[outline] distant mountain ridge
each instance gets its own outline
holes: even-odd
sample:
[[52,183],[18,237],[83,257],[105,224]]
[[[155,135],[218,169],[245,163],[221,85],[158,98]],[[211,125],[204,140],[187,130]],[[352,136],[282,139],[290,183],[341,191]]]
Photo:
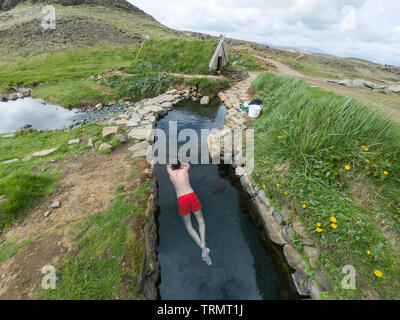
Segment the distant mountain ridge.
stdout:
[[24,2],[28,2],[32,4],[38,3],[49,4],[59,4],[68,6],[69,5],[71,6],[83,4],[92,5],[100,5],[108,7],[114,7],[137,12],[144,12],[128,2],[124,0],[0,0],[0,10],[9,10],[13,8],[19,4]]

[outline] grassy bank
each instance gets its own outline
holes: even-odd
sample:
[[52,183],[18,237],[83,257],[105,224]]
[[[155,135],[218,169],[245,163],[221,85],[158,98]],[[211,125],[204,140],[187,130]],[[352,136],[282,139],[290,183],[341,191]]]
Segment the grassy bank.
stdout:
[[[348,299],[369,298],[400,299],[400,258],[391,241],[397,238],[400,233],[400,165],[398,161],[400,154],[400,128],[391,120],[380,115],[361,103],[312,88],[303,81],[264,73],[252,83],[252,91],[265,101],[266,110],[255,126],[255,153],[257,165],[253,175],[260,187],[264,188],[277,207],[294,212],[301,220],[308,232],[321,247],[321,258],[317,268],[321,268],[331,283],[332,289],[329,293],[331,298]],[[357,290],[343,290],[341,284],[343,277],[342,268],[347,265],[353,265],[357,271]]]
[[[50,194],[55,190],[59,176],[59,172],[49,172],[45,167],[40,168],[45,164],[51,160],[59,160],[63,159],[69,155],[79,152],[90,147],[84,144],[73,145],[70,149],[67,142],[72,139],[80,138],[85,135],[95,135],[102,131],[96,124],[91,124],[81,128],[77,128],[68,132],[48,132],[44,133],[34,132],[17,132],[13,138],[0,138],[0,162],[16,158],[21,159],[17,162],[8,164],[0,164],[0,195],[5,196],[5,200],[0,203],[0,233],[8,229],[25,216],[29,209],[33,207],[37,201]],[[26,162],[20,161],[36,152],[55,148],[58,149],[49,156],[33,158]]]
[[118,92],[109,87],[90,80],[69,80],[67,81],[57,82],[35,88],[32,93],[32,97],[40,98],[49,103],[60,105],[68,108],[91,104],[93,106],[99,103],[105,104],[118,98]]
[[116,75],[106,78],[102,83],[116,90],[118,98],[127,97],[135,100],[139,100],[157,96],[166,91],[168,88],[176,83],[177,79],[170,75],[159,72],[144,72],[129,76]]
[[145,182],[131,194],[119,194],[108,210],[91,215],[76,226],[69,236],[73,239],[79,239],[76,243],[76,249],[74,253],[67,256],[59,269],[59,279],[56,290],[45,291],[40,289],[39,296],[44,299],[55,300],[75,299],[83,300],[136,299],[136,280],[142,264],[143,252],[143,241],[137,238],[133,228],[137,224],[143,223],[147,206],[148,187]]
[[130,67],[124,69],[125,71],[134,73],[141,70],[146,70],[161,71],[177,73],[209,74],[208,66],[217,44],[215,40],[188,40],[176,38],[166,38],[164,39],[150,39],[146,41],[141,50],[138,57]]
[[95,75],[100,74],[115,67],[120,67],[129,65],[132,61],[134,57],[133,52],[137,46],[122,46],[92,45],[94,46],[67,51],[32,56],[28,55],[10,60],[6,63],[0,64],[0,82],[4,85],[21,85],[30,86],[36,83],[43,83],[59,81],[64,81],[70,79],[78,79],[87,78],[91,75]]
[[196,87],[199,93],[203,95],[209,95],[214,94],[229,87],[230,84],[229,80],[216,79],[204,78],[196,78],[189,80],[185,81],[185,85],[188,86]]

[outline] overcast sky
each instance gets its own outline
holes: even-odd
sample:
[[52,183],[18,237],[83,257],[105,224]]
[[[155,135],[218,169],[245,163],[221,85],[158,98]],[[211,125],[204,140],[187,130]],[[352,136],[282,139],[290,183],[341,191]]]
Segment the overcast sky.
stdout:
[[379,63],[400,65],[400,0],[254,0],[128,0],[133,4],[154,17],[162,23],[174,29],[200,32],[215,35],[223,33],[229,37],[285,47],[291,47],[316,51],[346,57],[350,56],[368,59]]

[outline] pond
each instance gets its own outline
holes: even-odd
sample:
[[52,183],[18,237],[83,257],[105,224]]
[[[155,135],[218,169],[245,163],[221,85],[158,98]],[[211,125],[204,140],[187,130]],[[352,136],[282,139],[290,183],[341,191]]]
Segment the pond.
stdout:
[[[177,200],[173,185],[170,181],[164,165],[156,165],[159,188],[160,213],[158,218],[159,232],[158,258],[161,269],[161,281],[159,287],[161,299],[168,300],[233,300],[292,299],[296,298],[287,268],[282,267],[282,256],[280,261],[272,244],[267,244],[250,213],[249,202],[245,197],[243,188],[235,182],[229,166],[210,165],[192,165],[190,169],[190,182],[202,203],[206,226],[206,242],[211,251],[210,255],[213,263],[211,267],[202,261],[201,252],[187,232],[177,212]],[[190,102],[178,106],[165,117],[158,122],[158,128],[164,130],[168,137],[169,121],[178,121],[178,131],[189,128],[198,132],[202,129],[223,128],[226,111],[224,104],[206,107]],[[198,230],[196,219],[192,217],[193,227]]]
[[5,102],[0,102],[0,134],[16,131],[22,128],[26,125],[31,125],[34,129],[51,130],[56,130],[65,128],[77,121],[84,119],[86,115],[78,110],[77,109],[69,110],[59,106],[50,104],[46,104],[39,100],[31,98],[25,98],[13,101]]

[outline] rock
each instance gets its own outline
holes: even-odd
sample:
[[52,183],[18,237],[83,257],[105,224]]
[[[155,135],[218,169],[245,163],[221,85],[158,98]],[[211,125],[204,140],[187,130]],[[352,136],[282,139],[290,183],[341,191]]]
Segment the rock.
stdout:
[[265,194],[264,190],[260,190],[257,195],[257,198],[264,204],[269,208],[271,207],[270,202],[266,197]]
[[139,110],[139,114],[141,115],[145,115],[153,113],[156,114],[165,114],[166,111],[165,110],[163,107],[156,105],[152,105],[154,106],[149,106]]
[[200,104],[203,105],[208,105],[210,101],[210,100],[208,96],[204,96],[200,101]]
[[31,157],[38,157],[47,156],[53,153],[57,150],[55,147],[54,149],[44,150],[39,152],[33,153]]
[[60,208],[61,204],[60,201],[55,201],[51,204],[51,208],[54,209]]
[[388,91],[392,93],[400,95],[400,85],[391,85],[388,87]]
[[12,138],[16,135],[13,133],[5,135],[3,135],[2,138]]
[[286,244],[283,250],[285,258],[287,262],[293,269],[298,270],[304,270],[306,265],[301,256],[293,247],[292,245],[288,244]]
[[317,283],[324,291],[328,291],[331,290],[331,287],[329,283],[326,278],[322,272],[323,271],[318,270],[316,271],[315,271],[313,276],[315,279]]
[[250,197],[254,197],[255,195],[254,189],[253,189],[251,180],[250,179],[248,175],[248,174],[244,175],[240,178],[240,180],[241,184],[246,191],[250,196]]
[[151,126],[141,127],[140,127],[132,129],[128,135],[130,137],[137,140],[146,140],[150,130],[152,130],[152,126],[150,125]]
[[108,137],[112,135],[114,135],[118,133],[119,129],[119,127],[117,126],[111,126],[103,128],[102,135],[103,138]]
[[93,138],[89,138],[88,143],[88,144],[90,147],[94,147]]
[[112,146],[107,143],[102,143],[99,148],[99,151],[102,152],[110,151],[112,150]]
[[100,109],[104,106],[100,103],[96,105],[95,107],[96,109]]
[[20,160],[17,158],[13,159],[0,162],[0,164],[7,164],[14,163]]
[[81,140],[79,139],[81,138],[79,138],[75,139],[69,140],[68,144],[71,145],[79,144]]
[[296,288],[297,292],[302,296],[309,296],[310,294],[308,288],[308,281],[307,277],[303,271],[297,270],[296,272],[292,274],[292,278]]
[[99,140],[95,142],[94,145],[96,148],[99,144],[100,145],[104,142],[100,140]]
[[306,287],[309,295],[310,295],[313,300],[320,300],[320,292],[321,292],[320,288],[317,283],[313,280],[312,279],[308,279],[306,283]]
[[15,93],[13,93],[9,95],[8,99],[12,101],[14,101],[18,99],[18,95]]
[[270,240],[276,244],[283,246],[287,244],[287,242],[282,236],[282,228],[271,215],[263,215],[265,227],[266,227],[268,235]]
[[318,248],[310,246],[304,245],[304,252],[309,258],[309,262],[311,266],[312,267],[314,268],[319,260],[320,256],[320,251]]
[[278,211],[275,210],[275,208],[271,207],[270,210],[271,215],[273,216],[278,224],[281,225],[283,224],[283,220],[281,216]]
[[173,108],[173,103],[169,102],[165,102],[161,104],[161,108],[162,107],[169,110]]
[[292,239],[293,229],[291,226],[287,225],[284,225],[282,229],[282,233],[281,233],[283,238],[287,241],[287,243],[291,244]]
[[237,166],[239,167],[236,167],[235,171],[235,175],[240,177],[248,173],[247,172],[243,167]]
[[146,155],[148,151],[151,146],[147,141],[142,141],[144,142],[138,143],[129,148],[128,150],[132,152],[134,158],[141,157]]
[[45,216],[46,218],[50,216],[49,215],[53,212],[50,211],[48,211],[44,214],[44,218]]
[[27,157],[23,159],[22,158],[22,162],[24,162],[28,161],[32,159],[32,156],[29,156]]
[[126,137],[122,134],[116,134],[115,137],[121,144],[128,142],[127,141]]
[[293,228],[297,234],[298,234],[304,239],[310,239],[310,238],[305,228],[300,221],[299,217],[295,216],[292,220],[292,224]]
[[153,130],[149,130],[146,136],[146,141],[150,143],[150,144],[154,144],[155,138],[156,130],[152,129]]

